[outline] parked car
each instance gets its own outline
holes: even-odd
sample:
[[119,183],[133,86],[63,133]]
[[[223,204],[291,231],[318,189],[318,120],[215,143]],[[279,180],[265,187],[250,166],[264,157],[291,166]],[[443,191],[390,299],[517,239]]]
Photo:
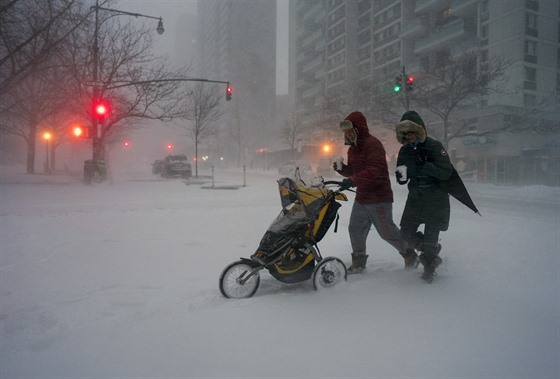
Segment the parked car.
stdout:
[[283,164],[279,167],[278,172],[281,177],[286,177],[293,178],[296,174],[296,170],[299,169],[299,173],[302,178],[307,177],[312,177],[315,175],[312,168],[308,162],[302,161],[288,161]]
[[185,154],[180,154],[178,155],[169,155],[162,160],[157,160],[152,163],[152,173],[167,178],[171,177],[175,177],[188,178],[192,176],[192,169],[191,164]]

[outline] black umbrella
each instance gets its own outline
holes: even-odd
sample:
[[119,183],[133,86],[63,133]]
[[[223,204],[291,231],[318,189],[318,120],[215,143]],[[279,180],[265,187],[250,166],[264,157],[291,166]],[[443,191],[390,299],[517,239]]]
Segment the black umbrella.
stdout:
[[453,173],[449,179],[441,183],[441,187],[446,191],[452,196],[475,212],[481,216],[481,215],[470,196],[463,182],[455,168],[453,168]]

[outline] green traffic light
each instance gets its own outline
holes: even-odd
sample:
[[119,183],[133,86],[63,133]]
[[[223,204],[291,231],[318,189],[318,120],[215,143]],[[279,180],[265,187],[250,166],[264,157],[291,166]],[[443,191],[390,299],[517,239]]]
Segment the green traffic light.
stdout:
[[395,85],[394,88],[394,92],[400,92],[401,88],[401,86],[397,85]]

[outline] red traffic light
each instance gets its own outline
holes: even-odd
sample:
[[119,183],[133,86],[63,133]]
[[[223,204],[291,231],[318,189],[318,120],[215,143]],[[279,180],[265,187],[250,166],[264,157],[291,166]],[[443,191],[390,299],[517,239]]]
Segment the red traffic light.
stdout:
[[107,107],[103,104],[98,104],[97,106],[96,104],[95,111],[96,115],[101,116],[107,115],[108,111]]
[[110,107],[108,101],[104,99],[98,99],[93,101],[93,115],[95,119],[96,119],[98,123],[103,123],[107,118],[110,112]]
[[232,87],[228,84],[228,85],[226,89],[226,101],[230,101],[232,97]]
[[412,84],[414,80],[414,76],[412,75],[408,75],[406,82],[408,84]]

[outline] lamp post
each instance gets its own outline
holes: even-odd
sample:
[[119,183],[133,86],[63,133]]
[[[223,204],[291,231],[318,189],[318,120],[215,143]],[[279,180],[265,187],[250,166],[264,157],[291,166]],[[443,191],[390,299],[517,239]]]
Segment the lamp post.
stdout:
[[[137,18],[140,17],[159,20],[156,30],[159,35],[164,33],[163,21],[161,17],[157,17],[124,11],[116,9],[100,7],[99,4],[99,0],[96,0],[96,5],[92,6],[90,9],[95,11],[94,35],[93,54],[93,104],[102,99],[100,98],[101,92],[99,86],[99,45],[98,47],[100,21],[99,20],[99,11],[103,11],[113,13],[117,16],[125,15],[132,16]],[[93,160],[94,165],[96,165],[98,161],[102,159],[101,148],[101,139],[102,135],[101,130],[101,125],[94,111],[92,118],[92,128],[93,134],[92,138]]]
[[50,174],[51,170],[50,171],[49,152],[49,142],[52,138],[53,136],[51,132],[49,131],[45,131],[43,134],[43,139],[45,140],[46,144],[46,158],[45,169],[45,173]]

